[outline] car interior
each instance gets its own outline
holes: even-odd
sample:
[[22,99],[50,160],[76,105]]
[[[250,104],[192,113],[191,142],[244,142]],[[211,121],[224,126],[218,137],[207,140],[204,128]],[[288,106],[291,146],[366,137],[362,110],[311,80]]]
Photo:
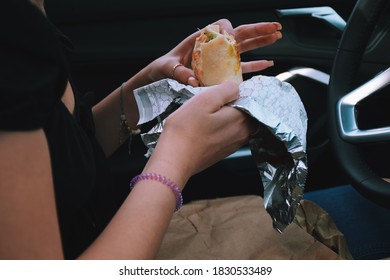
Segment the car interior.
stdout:
[[[82,92],[94,92],[97,96],[96,103],[153,60],[167,52],[190,34],[221,18],[228,18],[234,26],[263,21],[276,21],[281,23],[283,38],[274,44],[241,55],[242,61],[265,59],[274,61],[274,66],[258,73],[245,74],[244,79],[257,75],[273,76],[294,86],[304,104],[308,117],[307,143],[308,173],[304,192],[313,191],[351,184],[357,192],[384,209],[390,208],[390,184],[382,178],[390,178],[390,115],[388,110],[390,74],[388,68],[390,64],[389,1],[325,0],[248,0],[238,1],[226,0],[210,1],[200,0],[195,3],[190,1],[157,1],[137,2],[121,0],[46,0],[47,15],[73,43],[73,79]],[[263,195],[263,190],[260,177],[248,146],[244,146],[235,153],[206,170],[192,177],[183,193],[185,203],[195,200],[249,194]],[[147,149],[139,136],[134,136],[131,145],[131,155],[126,142],[109,160],[118,190],[118,201],[128,192],[129,181],[141,171],[147,160],[145,156]]]

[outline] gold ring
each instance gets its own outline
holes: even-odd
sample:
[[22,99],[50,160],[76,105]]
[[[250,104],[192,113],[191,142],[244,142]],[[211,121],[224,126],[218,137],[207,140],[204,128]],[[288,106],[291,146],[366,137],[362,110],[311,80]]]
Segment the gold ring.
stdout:
[[175,75],[174,74],[176,69],[181,66],[185,66],[183,64],[179,63],[178,63],[174,65],[171,72],[173,78],[175,79]]

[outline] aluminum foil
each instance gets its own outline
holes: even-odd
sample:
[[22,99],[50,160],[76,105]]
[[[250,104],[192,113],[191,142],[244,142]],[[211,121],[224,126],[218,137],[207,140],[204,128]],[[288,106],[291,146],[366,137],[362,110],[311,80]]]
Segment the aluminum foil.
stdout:
[[[259,75],[240,83],[240,96],[231,106],[245,112],[259,121],[259,130],[250,140],[249,144],[262,180],[259,184],[264,188],[264,206],[272,218],[274,228],[281,233],[294,219],[296,211],[302,197],[308,169],[307,163],[306,146],[307,114],[298,94],[289,83],[280,81],[278,78]],[[181,84],[171,79],[164,79],[138,89],[134,91],[140,115],[139,126],[153,120],[157,120],[156,124],[147,132],[141,134],[142,140],[148,148],[147,157],[152,153],[164,126],[164,119],[185,102],[200,91],[203,87],[194,87]]]

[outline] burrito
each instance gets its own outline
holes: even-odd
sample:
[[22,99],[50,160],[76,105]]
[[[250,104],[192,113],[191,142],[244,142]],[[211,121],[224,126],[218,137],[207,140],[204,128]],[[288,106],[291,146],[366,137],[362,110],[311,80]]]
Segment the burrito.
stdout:
[[221,34],[219,25],[208,25],[202,32],[200,36],[196,38],[195,44],[192,55],[192,61],[191,65],[196,77],[199,81],[201,86],[207,86],[216,85],[228,80],[233,81],[239,84],[243,81],[241,66],[241,61],[236,42],[233,36],[229,35],[226,31]]

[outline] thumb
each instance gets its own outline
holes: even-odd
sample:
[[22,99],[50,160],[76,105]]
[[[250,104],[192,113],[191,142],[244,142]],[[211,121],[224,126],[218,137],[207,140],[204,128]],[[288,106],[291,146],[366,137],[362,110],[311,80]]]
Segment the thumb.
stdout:
[[201,101],[204,105],[209,107],[213,111],[218,111],[222,107],[226,105],[231,102],[235,101],[239,96],[239,87],[237,83],[230,81],[228,81],[221,84],[213,86],[208,87],[201,91],[198,95],[204,102]]
[[176,64],[172,67],[172,78],[183,84],[194,86],[194,87],[199,86],[199,82],[195,77],[195,75],[192,69],[185,67],[183,64],[180,63]]

